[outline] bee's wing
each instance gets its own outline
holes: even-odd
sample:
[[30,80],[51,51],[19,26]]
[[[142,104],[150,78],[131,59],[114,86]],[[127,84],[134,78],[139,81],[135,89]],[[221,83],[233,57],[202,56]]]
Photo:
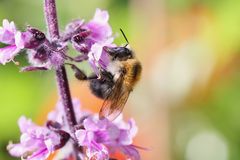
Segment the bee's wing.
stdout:
[[104,101],[99,113],[99,117],[101,118],[105,117],[111,120],[114,120],[122,111],[126,103],[130,93],[130,90],[129,90],[123,86],[123,79],[121,75],[120,77],[116,82],[113,89],[112,90]]

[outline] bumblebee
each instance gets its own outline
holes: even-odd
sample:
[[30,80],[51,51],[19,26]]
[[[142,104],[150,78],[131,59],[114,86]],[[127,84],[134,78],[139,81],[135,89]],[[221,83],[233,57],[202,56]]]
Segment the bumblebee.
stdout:
[[[104,100],[104,101],[99,113],[99,119],[106,117],[112,120],[116,118],[122,111],[128,99],[129,95],[140,78],[142,69],[141,63],[135,58],[134,54],[131,50],[127,48],[128,43],[123,47],[103,47],[103,50],[108,53],[111,60],[108,66],[105,70],[101,69],[100,72],[101,78],[99,79],[95,75],[88,77],[84,74],[84,72],[80,70],[73,66],[72,65],[72,69],[75,70],[75,75],[78,79],[83,80],[88,80],[90,83],[90,89],[94,95]],[[128,42],[124,33],[122,32],[127,42]]]

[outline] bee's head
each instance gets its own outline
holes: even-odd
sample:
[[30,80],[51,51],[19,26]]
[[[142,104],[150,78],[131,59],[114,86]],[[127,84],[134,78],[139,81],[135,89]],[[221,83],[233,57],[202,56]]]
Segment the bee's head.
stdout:
[[125,47],[109,47],[105,46],[104,45],[103,50],[106,52],[111,56],[113,60],[125,61],[125,60],[133,58],[133,52],[129,49]]
[[121,28],[120,29],[120,30],[127,43],[124,47],[106,47],[108,46],[103,47],[103,50],[109,54],[112,58],[114,60],[124,61],[128,59],[131,59],[135,56],[133,56],[133,52],[128,48],[127,47],[129,43],[126,36]]

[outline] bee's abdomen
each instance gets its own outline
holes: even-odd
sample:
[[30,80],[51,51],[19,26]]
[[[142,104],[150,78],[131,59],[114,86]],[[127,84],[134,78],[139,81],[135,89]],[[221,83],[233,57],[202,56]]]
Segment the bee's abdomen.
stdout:
[[104,99],[108,96],[112,89],[114,84],[112,81],[98,79],[94,79],[90,81],[90,88],[93,94],[98,97],[102,99]]

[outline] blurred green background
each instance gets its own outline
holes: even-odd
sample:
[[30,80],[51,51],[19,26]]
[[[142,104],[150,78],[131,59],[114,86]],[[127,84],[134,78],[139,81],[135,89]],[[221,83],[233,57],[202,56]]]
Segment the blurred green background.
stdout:
[[[63,31],[65,25],[72,20],[78,18],[90,19],[93,15],[96,8],[107,9],[110,14],[110,20],[114,33],[119,32],[119,27],[124,30],[137,57],[143,64],[143,74],[142,79],[130,97],[124,112],[126,117],[134,117],[139,127],[139,133],[135,142],[139,146],[150,148],[150,151],[140,151],[144,160],[240,160],[240,154],[240,65],[240,29],[240,0],[234,0],[117,0],[72,0],[64,1],[57,0],[57,7],[60,27]],[[20,66],[27,65],[24,53],[16,58],[22,65],[9,64],[0,67],[0,160],[12,160],[5,150],[9,140],[18,141],[19,132],[17,122],[20,115],[26,115],[39,123],[43,123],[42,119],[46,118],[46,110],[49,110],[49,103],[53,104],[57,101],[54,72],[19,73]],[[5,18],[14,21],[21,30],[28,24],[46,31],[41,0],[0,0],[0,21]],[[73,86],[79,84],[69,71],[70,82]],[[120,35],[116,41],[118,45],[126,42]],[[88,66],[84,64],[83,67],[89,71]]]

